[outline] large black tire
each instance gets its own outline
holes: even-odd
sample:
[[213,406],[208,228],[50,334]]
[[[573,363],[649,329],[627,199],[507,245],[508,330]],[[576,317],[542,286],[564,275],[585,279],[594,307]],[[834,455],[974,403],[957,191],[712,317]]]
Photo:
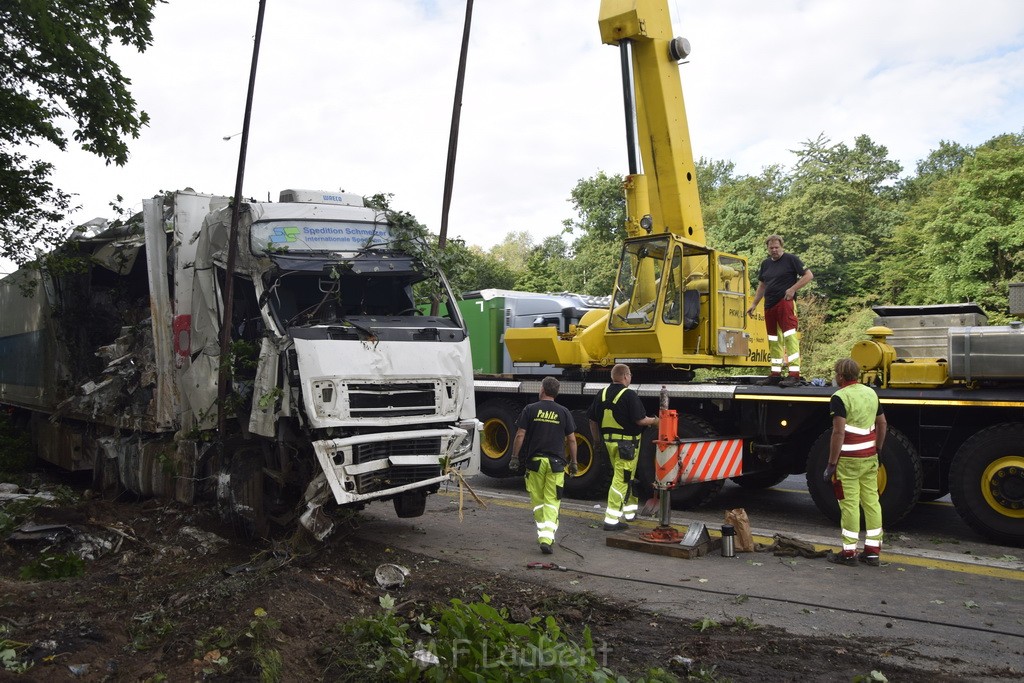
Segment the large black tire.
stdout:
[[577,445],[578,476],[574,477],[565,476],[565,496],[569,498],[589,500],[602,499],[607,497],[613,473],[608,455],[603,446],[593,442],[587,411],[577,410],[572,412],[576,428],[575,434]]
[[395,511],[399,518],[415,518],[423,515],[425,511],[427,496],[426,492],[418,491],[410,491],[397,495],[392,499]]
[[[923,467],[919,454],[906,436],[900,431],[890,426],[879,461],[879,500],[882,511],[883,527],[894,526],[910,512],[919,500],[923,481]],[[822,433],[812,446],[808,459],[806,477],[808,490],[817,507],[827,518],[836,523],[840,522],[840,509],[832,484],[823,480],[823,473],[827,465],[832,429]]]
[[481,471],[486,475],[496,478],[502,478],[520,475],[509,471],[508,463],[511,458],[516,429],[515,424],[523,407],[510,400],[496,399],[483,404],[478,410],[477,418],[484,424],[481,434]]
[[258,447],[244,446],[233,450],[229,466],[230,478],[230,500],[226,501],[229,506],[228,515],[240,535],[244,538],[261,538],[267,535],[268,528],[264,505],[264,477],[263,470],[266,454]]
[[732,478],[731,480],[742,488],[751,489],[760,489],[771,488],[785,480],[790,473],[771,470],[766,471],[761,471]]
[[[724,480],[685,485],[672,491],[671,496],[671,508],[677,510],[688,510],[697,508],[710,503],[722,488]],[[641,505],[648,495],[653,495],[655,448],[654,442],[658,437],[657,428],[649,428],[644,434],[641,445],[638,473],[641,483]],[[717,437],[715,430],[707,421],[693,415],[683,414],[678,417],[678,437],[685,438]]]
[[949,473],[950,494],[958,514],[978,533],[994,541],[1024,548],[1024,423],[1003,423],[983,429],[967,439],[954,456]]

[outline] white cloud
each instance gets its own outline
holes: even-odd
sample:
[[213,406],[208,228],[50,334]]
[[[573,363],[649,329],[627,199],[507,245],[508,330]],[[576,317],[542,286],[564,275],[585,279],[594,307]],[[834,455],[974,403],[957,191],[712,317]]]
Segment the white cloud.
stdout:
[[[822,131],[836,143],[866,132],[909,170],[943,139],[974,145],[1000,133],[1021,131],[1024,114],[1024,4],[1014,0],[857,2],[671,0],[675,31],[691,40],[693,53],[682,71],[694,155],[735,161],[739,173],[757,174],[766,164],[792,164],[790,151]],[[439,228],[451,111],[465,9],[464,0],[267,1],[244,186],[245,195],[265,199],[288,187],[394,193],[394,206],[411,212],[435,231]],[[561,220],[573,216],[567,198],[576,181],[598,171],[625,172],[626,160],[618,51],[600,43],[597,0],[509,0],[475,3],[449,232],[487,248],[514,230],[528,230],[537,242],[561,229]],[[54,156],[59,187],[79,194],[78,222],[110,213],[106,203],[119,193],[132,208],[158,191],[188,188],[229,195],[234,188],[239,138],[221,139],[241,130],[257,7],[257,0],[177,0],[157,7],[154,46],[141,56],[121,49],[116,56],[133,82],[132,91],[153,122],[133,144],[128,166],[114,169],[80,151]]]

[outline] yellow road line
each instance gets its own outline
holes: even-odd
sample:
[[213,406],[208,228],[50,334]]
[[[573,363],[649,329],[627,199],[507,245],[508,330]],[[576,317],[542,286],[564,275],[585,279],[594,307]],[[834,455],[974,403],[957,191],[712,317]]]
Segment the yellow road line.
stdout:
[[[1020,581],[1024,581],[1024,570],[1017,570],[958,562],[903,554],[885,549],[883,556],[883,564],[915,566],[933,570],[939,570]],[[479,497],[487,499],[490,504],[532,511],[532,504],[527,501],[491,497],[478,492]],[[599,521],[603,520],[603,514],[562,507],[559,516]],[[655,528],[658,524],[644,520],[635,520],[629,523],[638,528]],[[765,536],[753,535],[754,542],[759,544],[770,545],[774,539]],[[813,544],[815,550],[839,550],[838,546]],[[720,536],[720,531],[708,529],[710,536]],[[675,524],[681,530],[687,529],[687,525]],[[451,493],[440,493],[450,497],[456,497]]]

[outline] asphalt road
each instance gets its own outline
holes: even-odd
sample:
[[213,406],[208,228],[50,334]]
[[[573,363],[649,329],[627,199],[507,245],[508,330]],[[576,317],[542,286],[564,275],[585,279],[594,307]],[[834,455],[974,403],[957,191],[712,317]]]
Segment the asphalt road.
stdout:
[[[887,529],[881,568],[832,566],[823,559],[776,557],[769,553],[739,553],[732,559],[713,553],[693,559],[668,557],[607,546],[601,501],[564,501],[554,556],[541,555],[537,548],[530,504],[519,479],[495,480],[481,475],[468,482],[487,506],[478,505],[465,490],[461,502],[456,486],[429,498],[426,515],[416,519],[397,519],[387,505],[368,506],[360,533],[408,550],[575,591],[587,591],[618,600],[636,602],[652,612],[652,624],[660,613],[696,620],[742,617],[800,634],[846,634],[873,637],[892,644],[891,657],[973,680],[987,680],[983,672],[1006,666],[1024,677],[1024,550],[989,544],[963,524],[948,501],[922,504],[897,528]],[[776,533],[834,549],[839,531],[818,512],[798,477],[772,488],[752,491],[729,483],[710,507],[697,511],[673,511],[672,524],[682,531],[697,522],[703,522],[716,538],[727,508],[743,507],[749,515],[756,542],[768,544]],[[656,525],[656,520],[641,520],[620,535],[633,538]],[[555,561],[567,571],[528,570],[527,562]]]

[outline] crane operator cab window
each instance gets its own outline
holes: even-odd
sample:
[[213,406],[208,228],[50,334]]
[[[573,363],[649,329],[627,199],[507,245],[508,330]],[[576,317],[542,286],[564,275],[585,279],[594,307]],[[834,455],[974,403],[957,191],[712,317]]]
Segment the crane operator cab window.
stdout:
[[649,329],[658,318],[657,311],[657,299],[669,243],[668,238],[656,238],[625,243],[617,280],[609,325],[610,329],[627,330]]

